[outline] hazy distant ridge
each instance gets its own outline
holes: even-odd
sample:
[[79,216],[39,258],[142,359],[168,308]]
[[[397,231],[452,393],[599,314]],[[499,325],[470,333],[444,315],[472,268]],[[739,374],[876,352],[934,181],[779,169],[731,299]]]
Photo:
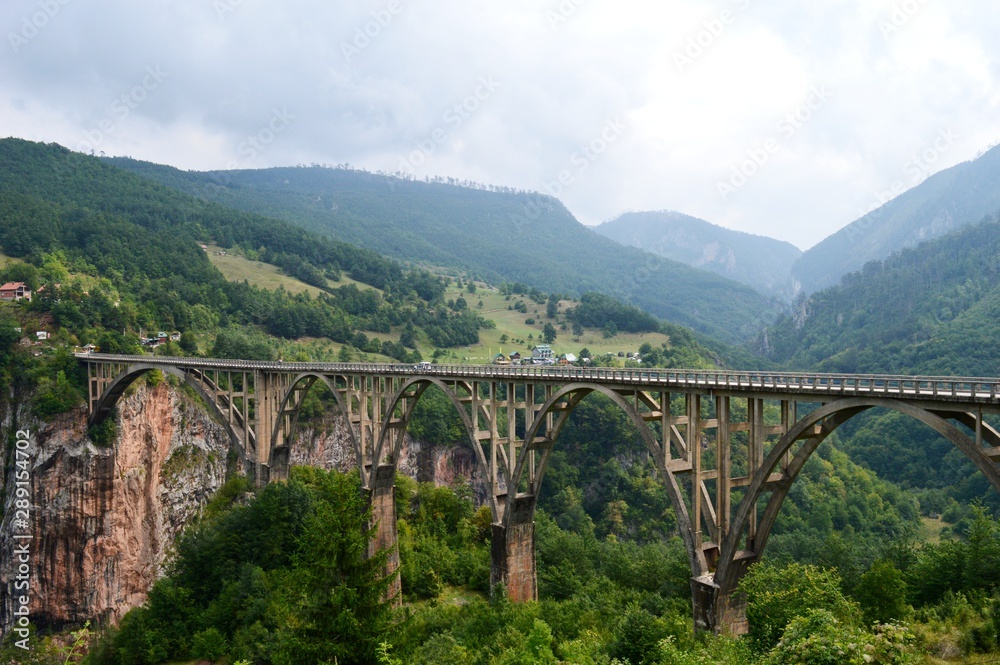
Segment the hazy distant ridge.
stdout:
[[788,300],[795,293],[789,269],[802,253],[799,249],[787,242],[724,228],[694,217],[673,211],[630,212],[598,226],[594,230],[624,245],[639,248],[694,267],[710,271],[750,286],[763,293]]
[[960,164],[931,176],[927,180],[850,224],[805,252],[793,266],[792,273],[807,293],[838,283],[843,275],[860,269],[869,261],[886,258],[894,252],[939,237],[963,227],[978,222],[1000,210],[1000,146],[992,149],[976,160]]

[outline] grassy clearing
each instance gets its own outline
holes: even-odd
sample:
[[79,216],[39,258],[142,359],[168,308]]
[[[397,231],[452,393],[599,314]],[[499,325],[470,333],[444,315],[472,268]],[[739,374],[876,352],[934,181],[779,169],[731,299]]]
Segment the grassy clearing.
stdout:
[[[572,324],[565,316],[565,312],[578,304],[572,300],[560,301],[559,314],[554,320],[546,318],[546,305],[536,303],[525,296],[504,296],[496,289],[481,283],[476,284],[476,293],[470,294],[466,285],[460,290],[454,281],[446,291],[445,300],[465,299],[469,308],[496,323],[496,329],[480,330],[480,344],[446,350],[446,355],[440,358],[441,363],[489,363],[500,352],[507,354],[517,351],[528,356],[535,345],[541,343],[544,325],[551,322],[558,332],[552,347],[557,356],[564,353],[578,354],[584,347],[596,355],[636,352],[645,341],[657,347],[663,344],[670,346],[670,337],[657,333],[636,334],[620,333],[608,340],[599,329],[586,329],[578,338],[572,335]],[[209,259],[229,281],[246,281],[262,289],[276,290],[280,287],[291,293],[307,292],[316,297],[322,290],[282,273],[276,266],[248,259],[236,250],[228,250],[208,244]],[[281,350],[289,357],[303,352],[318,360],[334,360],[341,345],[325,340],[301,340]],[[420,339],[417,347],[425,359],[431,358],[436,348],[426,339]],[[401,329],[385,334],[364,331],[368,337],[398,342]],[[374,288],[344,276],[339,283],[330,282],[333,287],[355,283],[361,289]],[[389,360],[375,354],[360,354],[357,358],[377,361]],[[527,314],[512,309],[519,300],[527,306]],[[533,325],[525,322],[534,318]]]
[[4,269],[10,265],[17,263],[21,263],[24,262],[20,259],[6,255],[1,249],[0,251],[0,269]]
[[[659,333],[630,334],[620,333],[609,339],[604,337],[601,330],[586,327],[580,337],[572,336],[572,323],[564,316],[567,310],[577,305],[575,300],[564,300],[559,302],[559,315],[554,319],[546,318],[546,305],[536,303],[525,296],[506,296],[478,282],[476,293],[469,294],[467,287],[460,290],[453,284],[447,289],[445,300],[452,300],[461,297],[467,301],[468,307],[496,323],[496,329],[480,330],[480,344],[455,350],[448,362],[490,363],[497,353],[509,354],[515,351],[528,356],[533,347],[540,343],[545,323],[551,323],[556,328],[557,338],[551,345],[556,355],[567,353],[579,354],[580,349],[586,348],[596,355],[636,352],[643,343],[647,342],[656,347],[662,344],[670,345],[669,337]],[[522,300],[527,307],[527,314],[510,308]],[[420,349],[425,356],[434,349]],[[526,324],[528,319],[534,319],[534,324]],[[505,334],[507,342],[500,342]]]
[[[263,289],[276,290],[281,286],[289,293],[307,292],[314,297],[323,292],[322,290],[285,274],[277,267],[263,262],[250,260],[233,249],[226,249],[211,244],[207,245],[209,259],[228,281],[240,282],[245,280],[251,284]],[[335,288],[355,283],[360,289],[373,289],[375,288],[342,275],[340,282],[330,282],[331,287]]]
[[918,541],[936,544],[940,542],[942,531],[950,525],[939,518],[921,517],[921,526]]

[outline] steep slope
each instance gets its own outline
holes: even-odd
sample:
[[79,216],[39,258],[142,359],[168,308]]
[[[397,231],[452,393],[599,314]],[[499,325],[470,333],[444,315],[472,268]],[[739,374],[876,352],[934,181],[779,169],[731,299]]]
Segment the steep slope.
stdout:
[[126,159],[114,159],[110,162],[154,179],[166,185],[229,206],[282,219],[404,260],[460,268],[492,280],[518,281],[549,292],[576,294],[595,290],[636,305],[656,315],[730,342],[745,340],[775,317],[779,304],[741,284],[619,244],[587,230],[556,198],[495,188],[491,191],[456,186],[442,182],[426,183],[343,169],[311,168],[286,168],[208,173],[193,173]]
[[690,266],[710,271],[750,286],[763,293],[789,300],[794,294],[790,271],[792,265],[803,252],[789,243],[765,237],[732,230],[674,211],[631,212],[595,227],[595,231],[624,245],[641,249]]
[[902,194],[855,221],[802,254],[791,270],[804,292],[809,293],[837,283],[842,275],[859,270],[869,261],[886,258],[894,252],[946,234],[967,225],[976,223],[1000,209],[1000,145],[973,161],[963,163],[934,175],[918,186]]
[[[0,249],[34,264],[25,268],[35,288],[45,285],[51,295],[35,304],[81,341],[97,341],[103,331],[176,330],[201,334],[210,341],[222,330],[243,324],[291,341],[314,336],[407,362],[418,359],[401,344],[360,332],[389,333],[393,325],[409,324],[439,348],[477,342],[479,328],[487,323],[473,311],[451,312],[438,302],[445,289],[444,280],[425,272],[406,272],[399,263],[370,251],[283,222],[200,200],[90,157],[56,146],[11,139],[0,141]],[[259,258],[324,291],[315,297],[257,288],[245,282],[227,282],[198,244],[209,239],[227,247],[251,248]],[[334,286],[343,273],[383,291],[360,291],[355,284]],[[87,289],[76,279],[64,284],[70,273],[86,276],[100,287]]]
[[1000,376],[1000,331],[995,324],[1000,313],[1000,220],[993,218],[896,254],[884,261],[871,262],[860,272],[848,274],[839,286],[827,288],[797,302],[794,314],[782,317],[759,343],[771,358],[794,367],[843,372],[879,372]]

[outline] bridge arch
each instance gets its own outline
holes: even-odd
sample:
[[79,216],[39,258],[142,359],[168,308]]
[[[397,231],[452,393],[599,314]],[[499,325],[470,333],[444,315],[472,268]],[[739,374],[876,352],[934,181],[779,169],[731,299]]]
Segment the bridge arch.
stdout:
[[[974,414],[934,411],[897,400],[881,398],[846,398],[824,404],[796,422],[771,449],[758,472],[754,475],[736,512],[730,529],[721,547],[720,557],[713,581],[718,597],[726,604],[751,563],[757,560],[764,549],[785,497],[807,461],[825,439],[850,419],[873,408],[886,408],[911,417],[930,427],[950,441],[971,460],[987,478],[996,490],[1000,492],[1000,467],[987,455],[985,450],[949,420],[955,420],[975,430],[977,419]],[[751,514],[757,511],[758,502],[768,490],[772,493],[768,499],[752,542],[746,542],[747,549],[741,552],[740,546],[746,536]],[[774,483],[772,474],[781,461],[798,442],[802,442],[779,480]],[[979,419],[981,437],[995,446],[1000,443],[1000,434]]]
[[[114,378],[101,394],[88,419],[88,426],[92,427],[100,424],[107,419],[129,386],[146,373],[156,370],[172,375],[182,380],[196,391],[199,396],[209,405],[225,427],[232,443],[236,444],[245,464],[247,452],[242,442],[229,422],[228,417],[216,399],[206,391],[202,383],[208,378],[198,374],[199,380],[190,371],[186,371],[170,365],[160,364],[135,363],[128,366],[126,370]],[[236,411],[234,415],[242,422],[243,415]]]
[[[289,402],[294,402],[288,429],[284,431],[285,424],[282,417],[276,418],[269,439],[268,468],[274,470],[279,439],[284,432],[284,445],[290,449],[291,441],[297,431],[300,412],[306,396],[316,383],[320,382],[327,387],[342,414],[347,415],[349,410],[340,391],[328,375],[320,372],[303,372],[298,374],[291,380],[280,401],[277,413],[284,414],[289,411]],[[362,473],[362,479],[366,478],[363,467],[363,452],[361,446],[361,433],[356,431],[352,423],[347,418],[347,427],[356,458],[356,462]],[[299,385],[306,384],[301,390],[302,394],[297,403],[293,401],[300,390]]]
[[[416,406],[426,390],[432,386],[439,388],[453,405],[460,419],[471,444],[484,479],[490,479],[489,465],[481,443],[477,438],[473,418],[475,414],[470,415],[463,406],[457,393],[439,378],[431,376],[420,376],[404,380],[387,402],[386,415],[391,416],[400,406],[402,410],[397,423],[393,423],[391,417],[384,420],[373,450],[373,463],[377,464],[388,457],[395,472],[402,444],[402,435],[389,442],[390,450],[386,451],[387,440],[393,428],[405,431],[409,424]],[[498,498],[492,490],[489,494],[490,508],[496,522],[503,508],[498,504]]]
[[[528,480],[525,500],[521,501],[522,495],[518,494],[519,510],[508,511],[504,518],[504,527],[509,530],[513,528],[516,521],[532,522],[549,456],[562,429],[577,406],[590,394],[598,393],[608,398],[624,412],[637,429],[648,451],[652,456],[664,482],[688,553],[691,570],[707,572],[708,568],[705,556],[694,540],[688,509],[677,476],[666,464],[668,443],[661,443],[648,424],[639,410],[618,392],[603,385],[585,383],[567,385],[555,392],[543,405],[525,433],[525,443],[519,455],[510,483],[512,493],[520,489],[531,460],[531,452],[541,452],[541,460],[537,461],[534,477]],[[558,414],[549,430],[541,431],[547,426],[550,414]]]

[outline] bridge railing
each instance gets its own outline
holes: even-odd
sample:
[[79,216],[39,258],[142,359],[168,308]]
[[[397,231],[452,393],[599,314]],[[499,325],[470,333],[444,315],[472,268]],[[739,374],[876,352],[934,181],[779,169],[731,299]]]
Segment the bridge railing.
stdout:
[[261,369],[274,371],[429,376],[444,378],[468,378],[609,383],[649,387],[681,388],[809,394],[828,396],[897,396],[905,398],[944,398],[995,401],[1000,395],[1000,378],[986,378],[747,371],[640,368],[624,369],[564,366],[429,365],[362,363],[312,363],[148,356],[76,353],[81,360],[207,368],[236,371]]

